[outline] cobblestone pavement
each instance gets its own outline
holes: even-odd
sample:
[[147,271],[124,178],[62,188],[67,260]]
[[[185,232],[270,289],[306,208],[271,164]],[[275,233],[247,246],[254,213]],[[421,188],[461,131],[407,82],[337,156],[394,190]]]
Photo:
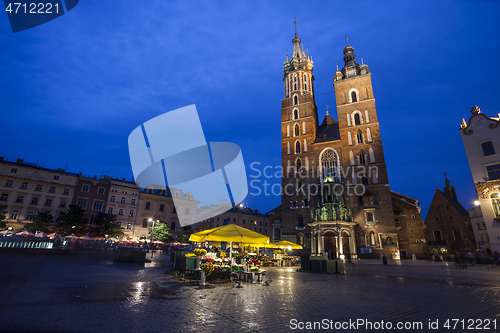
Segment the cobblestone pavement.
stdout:
[[[75,257],[53,256],[0,255],[0,332],[273,332],[313,331],[318,332],[380,332],[384,331],[431,332],[472,332],[481,319],[496,320],[496,330],[491,323],[489,329],[482,332],[500,332],[500,267],[472,266],[467,269],[456,269],[454,264],[418,262],[405,262],[401,265],[391,262],[386,266],[375,260],[363,260],[355,265],[346,264],[347,274],[333,275],[298,272],[293,268],[268,268],[268,275],[272,280],[269,286],[242,282],[243,288],[231,288],[229,284],[215,283],[202,289],[194,285],[182,284],[177,277],[165,273],[166,255],[157,255],[153,262],[144,266],[114,263],[111,254],[89,254]],[[404,330],[395,328],[398,322],[408,325],[423,325]],[[315,321],[324,325],[308,331],[308,322],[313,326]],[[438,320],[436,329],[429,329],[429,319],[433,324]],[[451,318],[449,330],[443,325]],[[471,320],[477,320],[468,329]],[[394,326],[387,330],[388,322]]]

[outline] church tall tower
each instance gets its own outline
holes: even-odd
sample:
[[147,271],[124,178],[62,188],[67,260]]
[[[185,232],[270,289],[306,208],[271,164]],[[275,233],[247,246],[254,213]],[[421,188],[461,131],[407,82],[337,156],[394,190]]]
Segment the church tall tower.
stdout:
[[[313,163],[312,146],[316,137],[318,117],[317,108],[315,104],[314,91],[313,63],[307,51],[304,51],[303,45],[295,27],[295,35],[292,41],[293,49],[291,57],[287,54],[284,64],[284,75],[283,79],[284,93],[281,110],[282,154],[282,166],[283,170],[282,185],[282,219],[287,222],[282,229],[283,236],[290,235],[290,240],[302,242],[305,235],[304,229],[311,218],[309,209],[310,205],[306,189],[310,182],[309,175],[310,167]],[[298,241],[294,236],[298,234]]]
[[361,61],[359,65],[355,60],[354,48],[347,44],[343,51],[345,64],[341,70],[335,73],[333,85],[335,90],[341,147],[341,160],[342,170],[347,186],[347,205],[350,210],[353,218],[365,232],[367,238],[358,240],[358,244],[371,243],[379,244],[378,236],[371,240],[371,234],[390,233],[395,232],[394,221],[394,215],[387,172],[375,103],[369,67]]

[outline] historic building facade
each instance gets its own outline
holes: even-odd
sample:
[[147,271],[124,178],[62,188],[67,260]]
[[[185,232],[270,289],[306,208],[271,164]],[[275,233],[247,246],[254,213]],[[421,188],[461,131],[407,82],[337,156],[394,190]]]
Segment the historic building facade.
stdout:
[[427,242],[429,252],[435,254],[454,254],[458,252],[468,252],[476,250],[475,238],[470,217],[467,211],[458,201],[455,189],[447,178],[445,178],[445,186],[443,190],[436,189],[430,208],[425,220],[425,226],[424,230]]
[[110,188],[105,211],[107,213],[116,215],[117,221],[124,230],[125,237],[133,237],[136,223],[139,201],[140,187],[135,182],[122,179],[116,179],[109,177]]
[[30,163],[18,158],[16,162],[7,161],[2,157],[0,160],[0,206],[7,206],[6,213],[6,221],[8,226],[13,228],[15,231],[19,231],[23,228],[25,223],[29,223],[39,211],[50,212],[54,219],[57,220],[58,215],[67,209],[73,198],[79,177],[78,174],[68,172],[64,169],[60,169],[54,170],[38,166],[34,163]]
[[[301,40],[295,30],[292,56],[286,56],[284,64],[284,97],[281,108],[282,158],[283,175],[282,182],[282,205],[269,213],[273,229],[272,241],[287,240],[309,247],[312,253],[328,252],[356,257],[362,252],[373,255],[385,254],[397,257],[405,244],[398,244],[398,232],[393,201],[401,199],[391,193],[385,162],[369,68],[365,63],[357,64],[353,46],[347,45],[344,49],[344,67],[335,73],[333,84],[335,90],[338,120],[334,120],[327,111],[326,117],[320,122],[315,102],[314,87],[313,62],[301,46]],[[337,189],[342,189],[342,207],[336,206],[335,214],[322,215],[323,204],[321,192],[326,179],[339,185]],[[417,200],[406,197],[417,203],[414,207],[415,215],[420,217],[420,229],[423,229]],[[419,244],[413,249],[421,256],[425,251],[425,245]],[[413,239],[412,246],[421,242],[422,237]],[[340,212],[340,208],[345,209],[348,217]],[[318,207],[321,213],[316,215]]]
[[485,225],[481,234],[483,234],[483,243],[489,242],[485,250],[500,253],[500,141],[500,117],[489,117],[482,113],[478,107],[473,107],[471,111],[472,115],[466,124],[465,119],[460,127],[460,132],[470,167]]
[[193,227],[194,232],[197,232],[222,226],[228,224],[235,224],[266,236],[271,237],[272,228],[269,219],[269,215],[260,213],[258,210],[247,207],[243,207],[242,205],[237,205],[237,206],[216,217],[211,217],[211,215],[203,216],[203,207],[200,211],[200,217],[201,221],[194,224]]

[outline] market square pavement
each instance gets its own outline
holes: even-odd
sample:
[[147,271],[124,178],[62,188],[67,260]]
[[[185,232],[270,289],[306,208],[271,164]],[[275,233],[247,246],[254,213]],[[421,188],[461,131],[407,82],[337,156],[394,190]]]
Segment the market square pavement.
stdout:
[[[322,274],[298,272],[295,267],[268,268],[268,277],[272,279],[269,287],[261,284],[242,283],[243,288],[232,288],[229,283],[214,283],[205,288],[180,282],[179,277],[165,273],[169,268],[169,255],[157,254],[147,265],[119,264],[113,261],[113,253],[83,252],[76,256],[20,255],[0,254],[0,332],[245,332],[379,332],[391,330],[375,329],[377,323],[422,323],[422,327],[398,331],[394,326],[391,331],[424,332],[472,332],[471,328],[467,329],[468,321],[496,320],[496,330],[491,323],[487,332],[500,332],[500,266],[471,266],[466,269],[457,269],[454,263],[414,262],[405,260],[402,264],[392,261],[385,265],[379,260],[362,260],[355,264],[346,264],[346,274]],[[334,326],[350,321],[369,321],[373,326]],[[321,322],[328,321],[330,326],[307,331],[307,323]],[[457,319],[455,329],[443,327],[447,319]],[[429,321],[438,323],[438,329],[428,329]]]

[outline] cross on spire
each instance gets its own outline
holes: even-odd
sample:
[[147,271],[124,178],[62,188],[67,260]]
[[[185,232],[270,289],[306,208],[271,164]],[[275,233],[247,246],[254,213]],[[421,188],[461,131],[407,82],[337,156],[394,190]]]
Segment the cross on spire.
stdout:
[[345,37],[346,43],[348,46],[348,40],[347,35],[345,35],[346,39]]
[[328,110],[329,106],[327,104],[325,108],[326,108],[326,115],[329,115],[329,111]]

